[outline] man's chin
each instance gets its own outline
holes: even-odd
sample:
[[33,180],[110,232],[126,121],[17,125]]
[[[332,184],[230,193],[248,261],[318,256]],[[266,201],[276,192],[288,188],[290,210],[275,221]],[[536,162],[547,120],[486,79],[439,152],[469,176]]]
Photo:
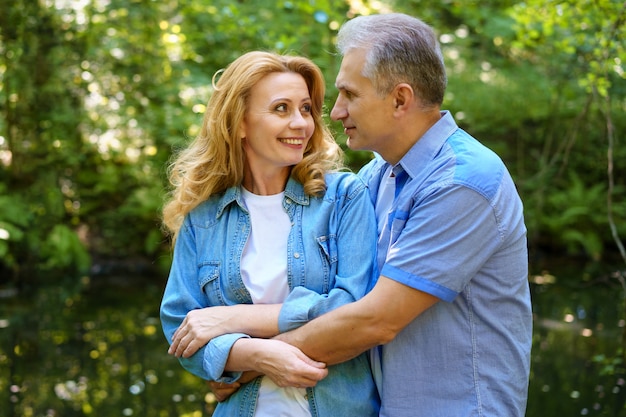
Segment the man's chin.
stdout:
[[356,141],[353,139],[349,137],[348,138],[346,142],[347,146],[352,150],[356,151],[363,150],[362,148],[358,146],[358,141]]

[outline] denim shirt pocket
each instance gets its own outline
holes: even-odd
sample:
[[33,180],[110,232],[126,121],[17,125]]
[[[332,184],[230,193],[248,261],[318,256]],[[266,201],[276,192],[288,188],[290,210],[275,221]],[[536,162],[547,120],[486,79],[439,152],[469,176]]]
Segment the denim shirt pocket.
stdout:
[[210,306],[218,305],[225,305],[220,288],[220,261],[208,261],[199,265],[198,276],[199,281],[198,283],[203,292],[206,296]]
[[323,272],[323,287],[316,290],[323,294],[327,294],[332,286],[334,285],[334,278],[337,272],[338,253],[337,236],[332,234],[330,235],[325,235],[317,237],[317,241],[319,249],[321,264],[321,269]]

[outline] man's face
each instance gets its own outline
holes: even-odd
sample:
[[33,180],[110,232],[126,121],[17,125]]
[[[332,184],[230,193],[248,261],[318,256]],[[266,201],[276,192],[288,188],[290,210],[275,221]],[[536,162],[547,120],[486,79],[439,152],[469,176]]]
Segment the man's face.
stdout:
[[344,130],[348,137],[347,145],[354,150],[370,150],[380,153],[381,147],[385,146],[392,133],[394,121],[392,115],[394,107],[391,95],[381,97],[376,91],[371,81],[361,74],[365,63],[365,50],[359,49],[352,49],[346,53],[342,61],[335,85],[339,91],[336,102],[331,112],[331,119],[343,122]]

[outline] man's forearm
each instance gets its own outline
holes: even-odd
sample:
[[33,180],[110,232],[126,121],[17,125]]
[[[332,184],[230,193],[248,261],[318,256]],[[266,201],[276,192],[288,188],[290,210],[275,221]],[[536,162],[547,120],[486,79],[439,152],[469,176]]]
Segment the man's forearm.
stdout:
[[236,372],[257,371],[254,366],[253,360],[257,352],[255,344],[257,341],[254,339],[249,339],[244,338],[237,340],[231,349],[225,366],[225,371]]
[[388,343],[407,325],[419,315],[438,301],[436,297],[409,287],[381,275],[372,291],[359,300],[343,306],[321,316],[299,328],[278,336],[282,340],[299,348],[310,358],[332,365],[348,360],[375,346]]
[[379,345],[383,340],[379,335],[379,330],[375,324],[376,318],[368,314],[366,315],[360,314],[361,308],[355,303],[351,303],[323,315],[297,329],[275,336],[280,340],[284,341],[297,347],[311,358],[330,365],[343,362],[353,358],[372,347]]

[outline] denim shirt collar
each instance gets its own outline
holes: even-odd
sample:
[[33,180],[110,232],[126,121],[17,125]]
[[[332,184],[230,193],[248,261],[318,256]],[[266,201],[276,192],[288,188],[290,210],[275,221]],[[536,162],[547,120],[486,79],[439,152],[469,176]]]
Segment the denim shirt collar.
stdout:
[[296,180],[290,177],[286,186],[285,193],[285,198],[289,198],[294,202],[301,205],[309,205],[309,201],[310,197],[306,194],[305,194],[303,185]]
[[[247,212],[246,207],[243,201],[242,193],[241,189],[242,185],[234,186],[227,189],[219,200],[217,205],[216,218],[219,218],[230,204],[234,203],[238,204],[241,209]],[[301,205],[309,205],[310,198],[304,191],[303,185],[293,178],[289,177],[285,190],[285,199],[289,199],[294,202]],[[286,207],[285,202],[282,206]]]

